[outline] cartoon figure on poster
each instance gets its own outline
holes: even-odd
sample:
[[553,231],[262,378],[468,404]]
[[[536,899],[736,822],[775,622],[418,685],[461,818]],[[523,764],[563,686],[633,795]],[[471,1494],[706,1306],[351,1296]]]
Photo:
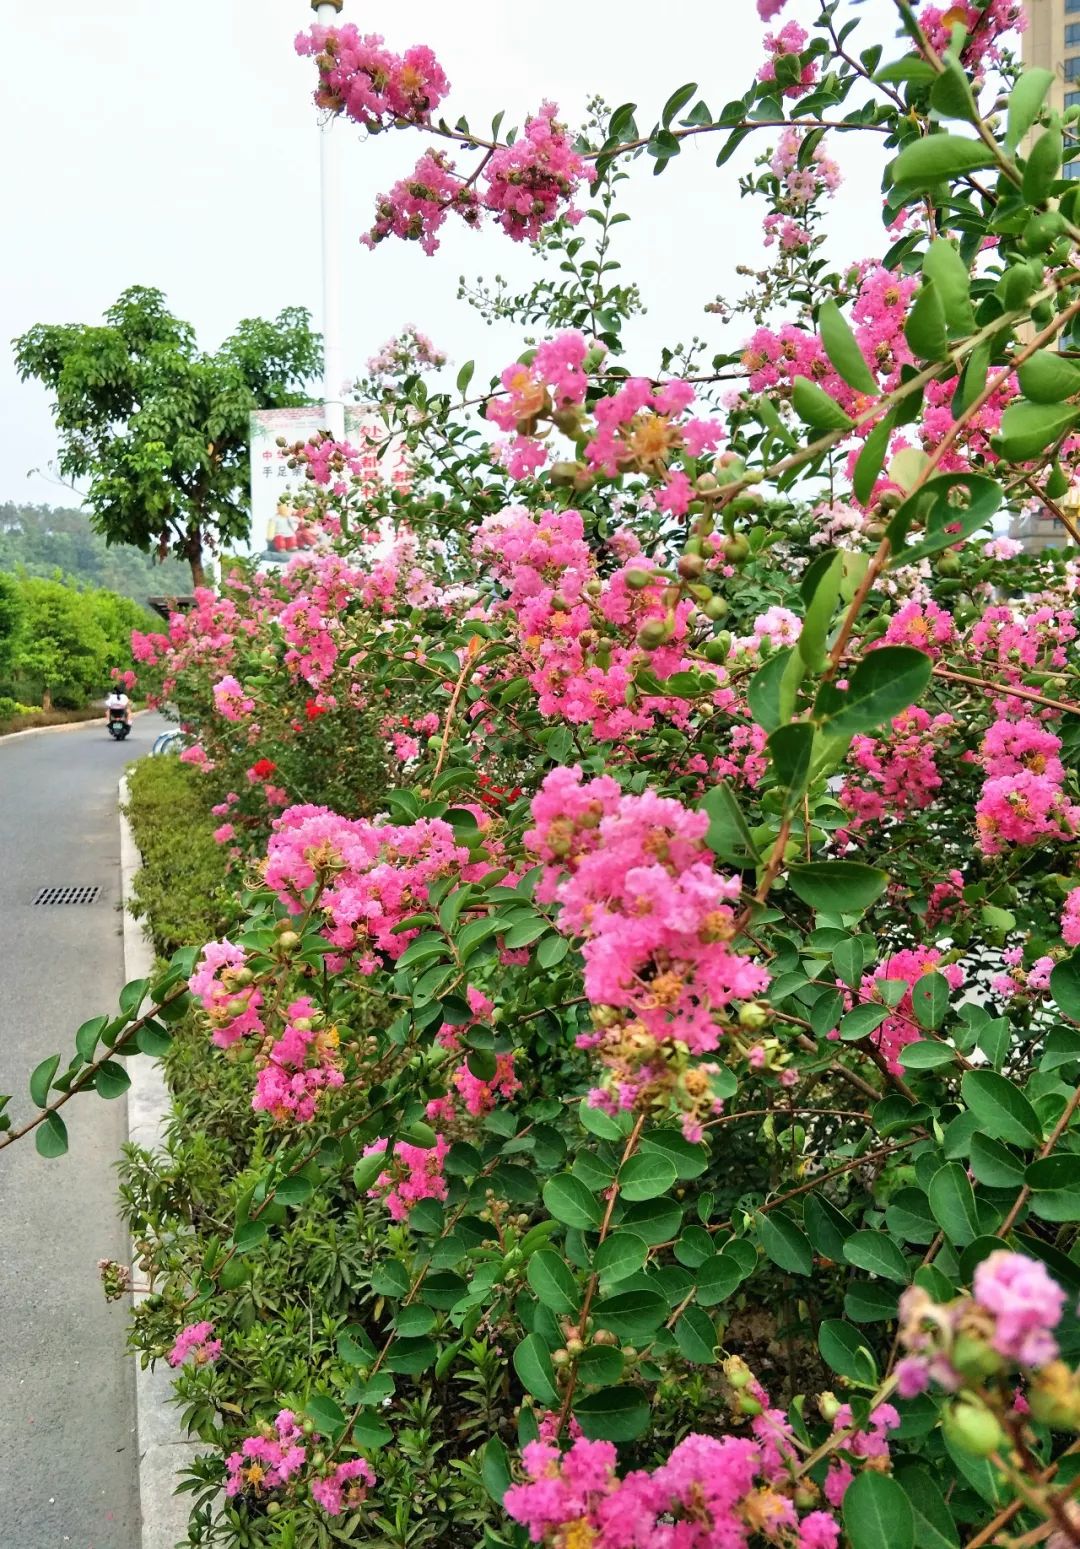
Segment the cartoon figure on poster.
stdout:
[[280,496],[275,510],[268,520],[264,554],[267,559],[284,558],[294,553],[313,550],[317,545],[318,533],[309,525],[310,507],[297,506],[294,496],[288,491]]

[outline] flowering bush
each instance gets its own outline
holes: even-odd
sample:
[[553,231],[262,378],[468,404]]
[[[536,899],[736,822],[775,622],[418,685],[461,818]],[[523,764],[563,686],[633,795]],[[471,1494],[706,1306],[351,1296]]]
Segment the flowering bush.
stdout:
[[[516,136],[487,140],[433,117],[449,86],[427,49],[399,56],[348,26],[305,34],[322,109],[452,142],[478,159],[466,173],[433,147],[381,204],[372,238],[415,237],[431,251],[449,212],[566,254],[567,284],[476,303],[546,332],[475,401],[427,391],[420,372],[382,411],[412,459],[408,488],[372,492],[355,449],[321,438],[299,448],[318,547],[269,578],[239,566],[162,635],[135,638],[141,687],[177,705],[236,892],[235,929],[178,955],[153,985],[127,986],[119,1017],[85,1024],[69,1068],[47,1060],[30,1081],[36,1114],[0,1139],[34,1131],[46,1156],[66,1148],[61,1106],[78,1090],[122,1090],[120,1053],[198,1038],[234,1101],[212,1191],[144,1155],[129,1164],[154,1294],[136,1316],[136,1343],[175,1364],[187,1422],[210,1449],[193,1473],[195,1542],[546,1545],[551,1549],[898,1549],[995,1541],[1076,1543],[1080,1045],[1077,562],[1063,549],[1030,557],[992,528],[1031,502],[1075,542],[1079,185],[1061,173],[1074,150],[1040,69],[1019,73],[1009,46],[1015,4],[899,9],[901,43],[832,5],[760,0],[766,59],[746,95],[716,116],[688,85],[643,135],[629,107],[574,137],[547,104]],[[621,335],[637,295],[607,279],[621,166],[643,147],[659,171],[700,134],[717,136],[721,162],[753,134],[762,148],[742,192],[763,201],[773,264],[725,315],[746,318],[736,350],[634,374]],[[883,252],[830,270],[818,232],[851,132],[874,137],[885,171]]]

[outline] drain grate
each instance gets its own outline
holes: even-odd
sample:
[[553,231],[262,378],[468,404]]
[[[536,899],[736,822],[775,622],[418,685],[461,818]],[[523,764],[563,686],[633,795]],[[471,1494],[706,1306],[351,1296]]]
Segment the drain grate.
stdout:
[[90,904],[96,900],[100,892],[100,886],[54,886],[41,889],[33,901],[35,905]]

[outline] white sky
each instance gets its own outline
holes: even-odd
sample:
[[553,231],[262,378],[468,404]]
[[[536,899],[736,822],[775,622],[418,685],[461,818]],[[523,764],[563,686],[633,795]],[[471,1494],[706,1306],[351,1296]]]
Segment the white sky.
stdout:
[[[94,0],[14,5],[5,8],[0,93],[6,239],[0,246],[0,419],[4,427],[0,498],[71,504],[72,494],[46,473],[57,446],[45,394],[35,383],[19,384],[7,341],[37,322],[92,322],[131,283],[161,288],[177,314],[194,322],[202,345],[212,348],[245,316],[272,315],[285,305],[306,304],[320,322],[318,133],[311,93],[315,67],[294,55],[291,39],[313,16],[302,0]],[[341,19],[384,34],[392,49],[427,41],[435,50],[454,88],[442,111],[451,123],[462,113],[481,134],[502,106],[509,126],[550,97],[570,124],[580,122],[587,97],[598,91],[612,107],[633,99],[646,130],[673,89],[694,77],[713,111],[744,90],[760,61],[762,29],[752,0],[547,0],[542,8],[494,0],[412,0],[405,6],[347,0]],[[345,306],[349,370],[357,373],[380,343],[413,321],[459,364],[475,356],[479,383],[520,352],[520,334],[508,324],[490,331],[456,294],[458,275],[523,277],[533,260],[495,228],[478,235],[451,218],[435,258],[391,238],[371,254],[355,240],[370,223],[375,195],[411,168],[421,151],[421,136],[395,132],[364,142],[354,126],[345,124]],[[718,294],[741,292],[734,265],[760,260],[762,205],[738,200],[737,175],[748,156],[715,170],[718,135],[691,141],[659,179],[647,158],[635,163],[622,205],[634,220],[620,229],[625,278],[638,281],[650,310],[632,334],[641,369],[652,369],[660,345],[702,334],[714,349],[735,347],[749,327],[740,319],[729,333],[701,308]],[[858,258],[881,252],[879,151],[847,135],[833,146],[847,177],[837,203],[835,257]],[[887,0],[871,0],[863,11],[887,45],[894,31]],[[786,15],[808,22],[818,9],[806,0],[792,0]],[[858,46],[876,40],[864,25]]]

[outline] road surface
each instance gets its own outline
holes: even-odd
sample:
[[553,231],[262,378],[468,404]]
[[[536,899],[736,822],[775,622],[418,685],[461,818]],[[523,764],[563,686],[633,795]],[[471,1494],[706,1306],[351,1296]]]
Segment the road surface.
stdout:
[[[28,1136],[0,1156],[0,1543],[30,1549],[138,1549],[139,1529],[133,1363],[124,1353],[127,1301],[106,1305],[95,1266],[101,1257],[129,1261],[125,1233],[116,1213],[115,1163],[126,1135],[126,1103],[86,1095],[65,1107],[71,1147],[66,1158],[44,1160]],[[118,782],[126,764],[147,751],[166,722],[149,713],[137,717],[126,742],[113,742],[99,721],[60,731],[0,740],[0,1090],[16,1094],[8,1110],[17,1121],[32,1111],[27,1092],[28,1072],[52,1051],[67,1059],[79,1023],[114,1008],[123,977],[119,885]],[[96,884],[102,891],[92,904],[33,905],[43,887]]]

